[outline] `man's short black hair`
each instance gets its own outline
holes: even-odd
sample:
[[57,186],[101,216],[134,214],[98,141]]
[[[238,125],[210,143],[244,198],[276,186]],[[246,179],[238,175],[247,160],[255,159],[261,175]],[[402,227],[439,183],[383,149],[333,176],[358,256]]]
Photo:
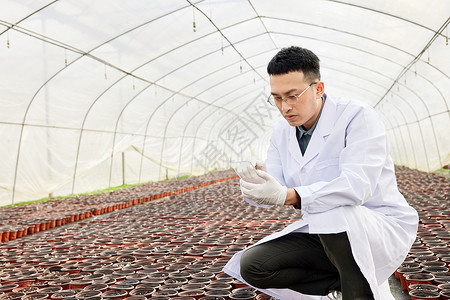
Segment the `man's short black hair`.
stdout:
[[267,71],[269,75],[280,75],[295,71],[300,71],[304,74],[305,78],[311,81],[320,80],[320,61],[318,57],[311,51],[307,49],[296,46],[292,46],[290,47],[281,49],[272,59],[268,64]]

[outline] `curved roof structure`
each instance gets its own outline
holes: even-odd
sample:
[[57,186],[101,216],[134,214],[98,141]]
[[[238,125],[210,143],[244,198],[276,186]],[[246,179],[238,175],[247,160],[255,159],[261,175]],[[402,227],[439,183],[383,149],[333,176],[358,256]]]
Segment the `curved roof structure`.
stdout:
[[84,192],[123,184],[159,180],[182,174],[197,174],[230,167],[233,163],[251,156],[264,157],[273,124],[280,118],[278,112],[265,103],[270,90],[266,68],[268,61],[282,47],[296,45],[312,49],[321,58],[322,76],[328,94],[356,98],[376,108],[382,117],[390,139],[391,153],[395,163],[427,171],[433,171],[449,163],[450,47],[448,43],[450,16],[450,2],[438,0],[360,1],[314,0],[155,0],[109,1],[67,0],[0,0],[0,136],[1,142],[0,205],[44,197]]

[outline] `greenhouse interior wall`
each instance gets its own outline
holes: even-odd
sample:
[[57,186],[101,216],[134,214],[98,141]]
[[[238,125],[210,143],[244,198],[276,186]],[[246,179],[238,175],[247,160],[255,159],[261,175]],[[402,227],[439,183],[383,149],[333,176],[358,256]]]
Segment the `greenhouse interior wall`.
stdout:
[[[124,225],[113,224],[112,235],[138,221],[154,228],[160,225],[168,231],[181,221],[183,236],[191,231],[201,241],[184,262],[205,265],[195,250],[217,258],[215,267],[208,265],[220,280],[218,268],[239,248],[207,249],[204,241],[207,237],[228,245],[232,241],[247,245],[261,238],[247,223],[268,233],[301,217],[294,211],[277,211],[279,218],[241,204],[239,182],[233,169],[249,158],[265,159],[274,125],[284,117],[267,100],[271,92],[266,68],[269,61],[280,49],[294,45],[309,49],[318,55],[326,94],[360,101],[374,108],[382,120],[389,140],[390,154],[396,166],[398,184],[407,201],[418,210],[421,221],[417,243],[434,226],[448,230],[450,139],[450,48],[449,44],[450,2],[439,0],[422,1],[300,0],[207,0],[60,1],[52,0],[0,0],[0,176],[0,217],[3,236],[0,243],[0,271],[17,270],[10,257],[16,254],[27,255],[34,249],[64,249],[56,243],[66,243],[70,238],[83,240],[77,247],[82,251],[106,253],[102,242],[113,244],[106,234],[98,237],[92,249],[85,245],[89,230],[104,230],[102,224],[121,219]],[[124,247],[149,248],[150,244],[121,236],[120,254],[110,260],[120,268],[140,261]],[[161,243],[175,239],[157,231],[141,231],[137,236],[154,236]],[[396,276],[390,288],[400,290],[395,299],[409,299]],[[225,210],[224,215],[220,215],[199,199],[207,199]],[[447,235],[443,234],[433,241],[449,246]],[[180,211],[172,215],[168,209],[181,200]],[[220,241],[209,230],[228,231]],[[0,296],[13,292],[1,289],[9,282],[0,281]],[[219,202],[221,196],[232,202],[229,209]],[[30,247],[15,248],[21,240],[26,240]],[[41,199],[50,201],[17,206]],[[158,254],[170,255],[173,246]],[[143,221],[145,214],[153,216],[153,221]],[[233,208],[241,218],[233,216]]]
[[273,124],[280,119],[279,113],[265,102],[269,94],[268,77],[265,69],[269,60],[279,49],[292,45],[299,45],[315,51],[321,60],[322,75],[327,94],[357,99],[374,107],[382,118],[390,140],[391,154],[396,164],[430,172],[449,164],[449,89],[448,2],[378,1],[370,4],[358,1],[283,1],[276,6],[270,1],[146,1],[121,2],[19,1],[2,0],[0,16],[0,50],[2,71],[1,78],[1,175],[0,204],[4,205],[48,197],[82,193],[120,185],[141,183],[188,175],[199,175],[214,170],[224,170],[251,156],[264,159]]

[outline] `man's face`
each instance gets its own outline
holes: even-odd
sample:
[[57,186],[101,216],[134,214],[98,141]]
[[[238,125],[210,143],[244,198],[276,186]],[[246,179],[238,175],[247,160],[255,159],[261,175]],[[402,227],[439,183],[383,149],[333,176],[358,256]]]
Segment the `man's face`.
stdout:
[[292,126],[298,126],[303,125],[306,129],[310,129],[316,120],[322,104],[321,98],[324,91],[324,83],[319,81],[308,88],[311,83],[304,78],[304,73],[296,71],[280,75],[271,75],[270,78],[271,94],[276,97],[280,97],[284,98],[291,95],[298,95],[307,89],[298,99],[297,103],[293,104],[289,104],[283,101],[277,107],[282,115],[288,122]]

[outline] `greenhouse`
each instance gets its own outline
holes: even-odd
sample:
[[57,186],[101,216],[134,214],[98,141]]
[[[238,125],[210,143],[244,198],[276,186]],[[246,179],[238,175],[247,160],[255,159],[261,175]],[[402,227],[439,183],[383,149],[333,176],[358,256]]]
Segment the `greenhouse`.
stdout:
[[[158,299],[330,299],[325,296],[301,296],[258,288],[223,270],[240,251],[308,217],[309,185],[299,188],[288,179],[287,165],[279,175],[271,157],[277,147],[279,124],[292,125],[282,109],[302,104],[313,93],[323,93],[312,131],[320,131],[334,97],[350,99],[379,118],[373,130],[386,136],[387,173],[391,174],[406,206],[414,208],[418,216],[417,233],[407,255],[388,279],[394,299],[418,299],[409,284],[423,284],[419,292],[432,294],[427,299],[450,299],[450,186],[449,182],[450,144],[450,1],[437,0],[425,1],[295,0],[162,0],[142,1],[0,0],[0,158],[0,299],[101,299],[105,298]],[[294,95],[278,93],[275,78],[286,73],[268,74],[268,65],[281,50],[293,46],[311,50],[320,60],[320,78]],[[249,205],[246,192],[242,188],[242,162],[252,160],[254,170],[268,172],[283,185],[282,201],[287,203],[291,190],[305,206],[263,208]],[[364,188],[369,177],[351,191],[356,198],[377,195],[393,195],[391,188]],[[326,178],[333,176],[330,158],[305,169]],[[348,172],[349,183],[358,172],[368,172],[376,162],[375,158]],[[345,129],[345,134],[363,131],[371,123],[352,124],[356,114]],[[348,159],[359,159],[359,154],[333,158],[342,173]],[[369,158],[381,143],[369,142],[359,151]],[[419,270],[421,280],[406,282],[407,273]],[[386,299],[374,289],[374,279],[367,279],[375,299]],[[298,132],[302,124],[297,123],[295,146],[303,151]],[[295,182],[312,180],[299,171]],[[260,167],[255,161],[267,161],[267,169]],[[353,139],[342,141],[348,149]],[[317,144],[312,136],[309,149]],[[361,257],[354,254],[359,266]]]

